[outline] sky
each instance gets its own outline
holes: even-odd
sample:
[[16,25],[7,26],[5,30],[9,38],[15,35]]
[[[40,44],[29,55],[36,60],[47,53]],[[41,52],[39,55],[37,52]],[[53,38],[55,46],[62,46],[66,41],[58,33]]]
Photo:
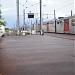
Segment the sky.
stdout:
[[[71,15],[71,11],[72,9],[72,13],[75,14],[75,9],[74,11],[75,7],[75,0],[42,0],[42,15],[43,21],[45,21],[50,20],[54,18],[53,15],[54,17],[53,13],[54,15],[54,9],[56,12],[56,17],[61,17],[61,16],[65,17],[66,16],[70,16]],[[16,26],[16,19],[17,15],[16,17],[17,13],[16,0],[0,0],[1,6],[1,8],[0,8],[2,11],[2,15],[4,19],[7,23],[6,27],[11,28],[17,27]],[[33,15],[35,16],[33,22],[34,23],[35,23],[35,19],[38,18],[39,21],[40,5],[39,7],[40,3],[39,5],[40,0],[19,0],[19,8],[20,6],[19,10],[20,16],[19,15],[20,19],[20,26],[24,25],[23,24],[23,9],[25,9],[25,13],[27,13],[25,15],[26,19],[26,23],[29,24],[30,24],[30,19],[28,19],[28,14],[30,11],[35,14]]]

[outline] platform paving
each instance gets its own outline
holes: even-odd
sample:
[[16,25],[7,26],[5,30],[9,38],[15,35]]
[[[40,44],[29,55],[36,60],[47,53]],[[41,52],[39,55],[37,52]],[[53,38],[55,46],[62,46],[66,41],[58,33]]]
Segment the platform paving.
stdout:
[[34,35],[18,36],[5,36],[4,38],[0,39],[0,75],[75,75],[75,68],[74,70],[75,64],[75,56],[74,51],[75,53],[75,47],[74,49],[75,44],[74,44],[75,42],[74,35],[54,34],[50,33],[52,34],[46,34],[45,32],[45,35]]

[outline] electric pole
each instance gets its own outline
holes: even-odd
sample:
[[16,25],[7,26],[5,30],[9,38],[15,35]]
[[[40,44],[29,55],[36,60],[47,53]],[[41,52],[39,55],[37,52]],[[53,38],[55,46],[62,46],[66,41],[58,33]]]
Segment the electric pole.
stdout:
[[55,34],[56,32],[56,18],[55,9],[54,11],[54,15],[55,27]]
[[[1,8],[0,11],[0,20],[2,18],[1,13]],[[1,7],[1,2],[0,4],[0,9]],[[1,1],[2,0],[0,0],[0,1]]]
[[72,15],[72,9],[71,11],[71,17]]
[[25,22],[25,9],[23,9],[23,18],[24,22],[23,20],[24,30],[26,29]]
[[17,35],[19,35],[20,34],[19,29],[19,0],[17,0]]
[[[40,28],[42,34],[42,0],[40,0]],[[40,35],[41,35],[41,34],[40,33]]]
[[37,18],[36,20],[36,32],[37,34],[37,29],[38,25],[37,27],[38,23]]
[[54,11],[54,19],[56,19],[55,10]]

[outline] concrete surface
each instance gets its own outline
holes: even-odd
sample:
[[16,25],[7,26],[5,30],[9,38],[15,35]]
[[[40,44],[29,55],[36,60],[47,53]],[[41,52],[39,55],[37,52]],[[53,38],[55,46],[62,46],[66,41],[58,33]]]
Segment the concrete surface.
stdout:
[[74,39],[74,35],[54,34],[47,34],[43,35],[35,35],[19,36],[7,36],[1,39],[0,40],[0,74],[3,75],[73,75],[75,74],[74,63],[75,65],[75,60],[74,51],[75,53],[74,45],[75,47],[74,43],[75,41]]

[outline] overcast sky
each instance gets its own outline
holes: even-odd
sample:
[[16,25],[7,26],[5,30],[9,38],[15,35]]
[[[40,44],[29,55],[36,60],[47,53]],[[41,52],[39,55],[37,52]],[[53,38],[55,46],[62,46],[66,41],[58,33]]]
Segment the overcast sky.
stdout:
[[[54,8],[56,11],[56,17],[63,16],[70,16],[71,12],[72,9],[73,14],[75,14],[74,9],[75,5],[74,7],[74,2],[75,0],[42,0],[42,8],[43,18],[44,20],[48,20],[54,18],[52,17],[54,16],[49,14],[53,14]],[[2,6],[1,5],[2,13],[3,16],[7,22],[7,26],[6,27],[12,28],[12,26],[13,28],[16,23],[16,0],[1,0],[1,2],[0,2]],[[20,9],[20,23],[22,26],[23,22],[23,10],[26,6],[27,8],[26,9],[26,13],[28,13],[29,13],[30,10],[32,12],[35,13],[35,18],[38,17],[39,17],[39,10],[40,6],[39,8],[39,1],[41,0],[27,0],[27,3],[26,0],[19,0],[20,4],[19,3]],[[26,18],[27,20],[25,21],[28,21],[27,16],[27,14],[26,14]],[[38,15],[36,14],[37,12],[38,14]]]

